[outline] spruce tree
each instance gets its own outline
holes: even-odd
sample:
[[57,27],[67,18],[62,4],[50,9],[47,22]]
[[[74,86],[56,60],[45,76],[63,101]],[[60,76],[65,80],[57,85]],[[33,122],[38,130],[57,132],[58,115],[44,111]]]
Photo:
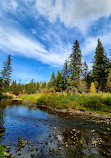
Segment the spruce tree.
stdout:
[[68,60],[65,60],[65,62],[63,66],[62,74],[64,81],[64,90],[66,90],[68,86],[69,73],[68,64]]
[[56,82],[55,87],[57,88],[55,88],[57,92],[63,91],[64,87],[64,80],[62,75],[58,69],[57,78],[56,76],[56,80],[55,84]]
[[85,60],[82,67],[82,72],[83,80],[85,84],[87,89],[89,88],[89,79],[88,72],[89,74],[88,70],[88,66]]
[[69,75],[70,85],[70,89],[75,92],[76,91],[77,91],[79,84],[80,77],[82,72],[82,68],[81,57],[82,57],[81,52],[78,41],[76,40],[74,44],[72,49],[72,53],[70,54],[69,61],[70,62],[69,67]]
[[2,78],[0,76],[0,101],[2,98]]
[[90,70],[87,75],[87,84],[88,90],[90,88],[92,81],[93,83],[93,78],[92,71]]
[[11,79],[12,68],[11,65],[11,56],[9,53],[9,55],[6,62],[3,63],[3,68],[1,72],[2,77],[3,81],[3,87],[5,91],[9,90],[9,86]]
[[87,61],[84,61],[82,69],[83,79],[85,82],[87,80],[88,70],[88,66],[86,62]]
[[10,87],[10,91],[11,90],[13,94],[18,95],[20,91],[19,90],[19,86],[16,81],[12,81],[12,83]]
[[54,71],[53,71],[50,79],[51,87],[53,87],[55,90],[56,79]]
[[109,71],[108,72],[109,66],[109,59],[108,59],[104,50],[104,48],[100,40],[101,39],[98,39],[98,43],[97,45],[95,54],[93,64],[93,77],[94,81],[98,83],[98,87],[97,88],[102,91],[105,91],[106,87],[107,79]]

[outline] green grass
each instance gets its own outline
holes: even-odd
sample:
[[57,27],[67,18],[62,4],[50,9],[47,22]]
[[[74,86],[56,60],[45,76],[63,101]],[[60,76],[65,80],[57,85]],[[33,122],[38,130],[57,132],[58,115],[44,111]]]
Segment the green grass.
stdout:
[[111,95],[110,93],[92,94],[76,94],[70,95],[62,94],[58,94],[54,93],[56,94],[41,94],[25,95],[21,97],[23,100],[27,100],[31,102],[35,103],[39,105],[45,105],[53,107],[59,109],[69,109],[82,110],[86,110],[99,112],[104,113],[111,113]]
[[0,158],[4,158],[4,154],[2,145],[0,143]]

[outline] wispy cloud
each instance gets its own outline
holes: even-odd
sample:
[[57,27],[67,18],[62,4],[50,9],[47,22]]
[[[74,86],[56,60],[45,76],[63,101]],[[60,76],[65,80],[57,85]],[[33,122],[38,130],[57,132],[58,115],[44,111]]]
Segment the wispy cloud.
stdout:
[[54,46],[48,50],[46,49],[44,45],[39,42],[38,40],[31,37],[23,34],[23,33],[16,29],[10,26],[8,28],[0,25],[0,49],[3,50],[8,53],[10,52],[14,55],[20,55],[35,59],[47,64],[62,65],[67,56],[66,49],[65,51],[63,47],[62,49],[62,45],[56,48],[54,48]]

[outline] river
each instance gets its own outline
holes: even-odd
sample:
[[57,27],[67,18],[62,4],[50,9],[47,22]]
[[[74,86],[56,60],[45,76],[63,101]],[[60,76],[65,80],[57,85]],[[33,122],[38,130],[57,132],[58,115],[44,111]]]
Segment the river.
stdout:
[[20,101],[3,101],[0,105],[0,127],[6,130],[0,134],[0,142],[6,149],[6,153],[11,157],[24,158],[28,158],[32,157],[37,158],[88,158],[86,157],[93,158],[111,158],[111,126],[106,124],[100,123],[96,123],[89,120],[83,120],[78,117],[72,117],[63,113],[54,113],[47,109],[41,109],[33,106],[25,105]]

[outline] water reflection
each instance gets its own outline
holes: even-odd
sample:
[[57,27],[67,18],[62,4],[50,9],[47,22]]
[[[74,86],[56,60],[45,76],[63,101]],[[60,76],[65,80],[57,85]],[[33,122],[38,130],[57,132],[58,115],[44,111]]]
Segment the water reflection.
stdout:
[[21,101],[13,101],[9,100],[8,102],[4,101],[2,103],[0,106],[0,124],[2,128],[6,128],[0,141],[1,145],[5,145],[7,153],[12,155],[14,157],[29,158],[31,155],[32,157],[47,158],[51,157],[58,158],[78,158],[95,157],[99,158],[106,157],[111,157],[111,127],[107,125],[102,124],[98,124],[90,121],[85,121],[75,117],[75,118],[70,117],[62,113],[61,114],[56,112],[55,114],[50,110],[44,109],[40,109],[31,106],[23,105]]

